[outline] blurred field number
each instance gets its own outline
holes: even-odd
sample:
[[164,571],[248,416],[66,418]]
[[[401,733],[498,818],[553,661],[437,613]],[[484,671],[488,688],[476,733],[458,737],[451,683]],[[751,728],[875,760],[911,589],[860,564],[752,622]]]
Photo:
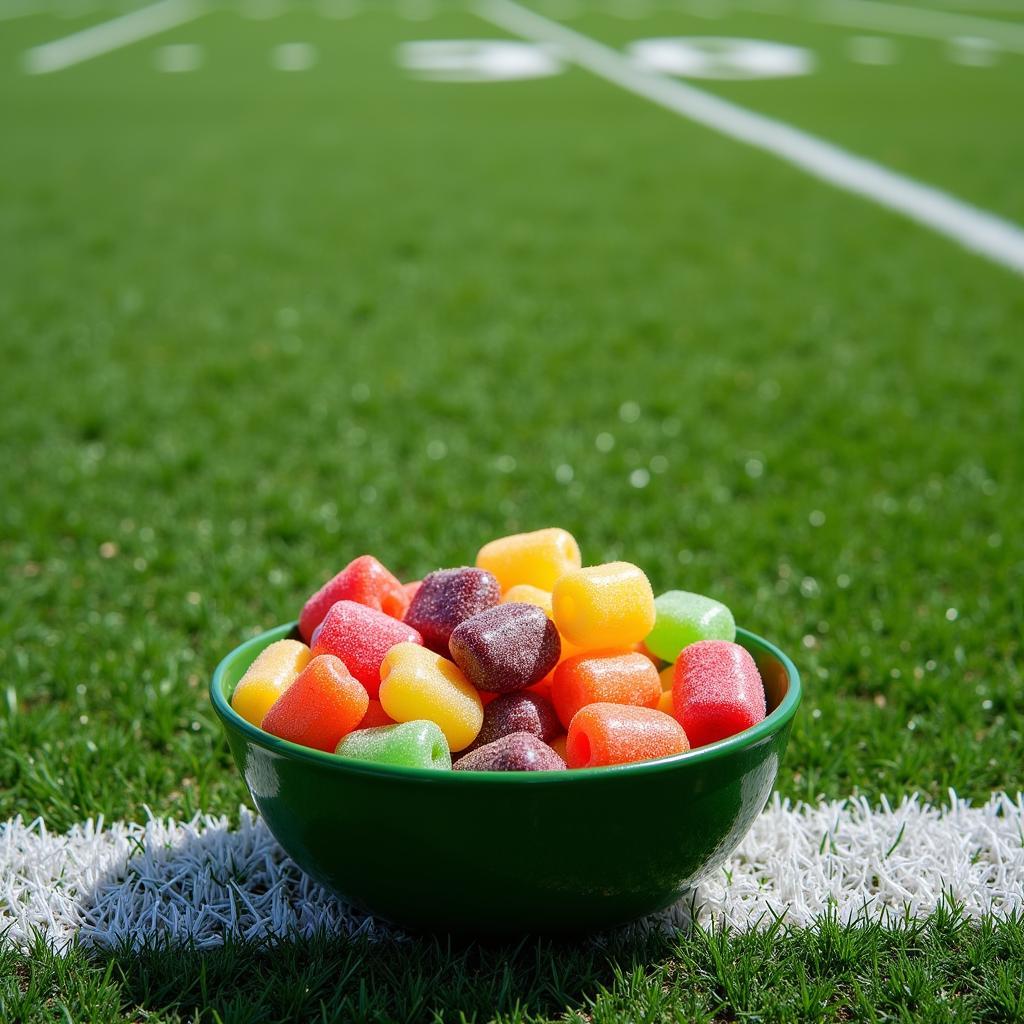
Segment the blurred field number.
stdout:
[[[813,54],[804,48],[758,39],[695,36],[642,39],[631,44],[626,51],[633,62],[650,71],[690,78],[742,80],[796,76],[810,73],[816,64]],[[417,77],[433,81],[460,82],[508,81],[548,77],[562,72],[565,68],[556,48],[533,43],[504,40],[463,40],[418,41],[405,43],[398,50],[398,64]]]

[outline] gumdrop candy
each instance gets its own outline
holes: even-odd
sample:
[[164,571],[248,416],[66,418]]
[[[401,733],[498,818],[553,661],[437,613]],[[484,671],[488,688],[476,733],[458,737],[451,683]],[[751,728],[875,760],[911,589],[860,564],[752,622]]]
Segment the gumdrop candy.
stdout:
[[562,723],[567,729],[574,716],[581,708],[597,702],[634,705],[655,708],[662,694],[661,682],[657,671],[649,659],[634,651],[605,650],[582,653],[561,663],[555,671],[552,686],[552,701]]
[[324,751],[334,751],[340,740],[357,726],[366,713],[369,701],[366,689],[350,673],[341,659],[328,654],[313,657],[296,679],[271,706],[262,723],[264,730],[282,739]]
[[555,625],[539,607],[525,603],[509,603],[496,605],[463,621],[452,631],[448,644],[451,656],[469,681],[480,690],[504,693],[520,690],[539,682],[553,670],[560,658],[560,639]]
[[754,660],[748,651],[738,644],[720,640],[708,640],[691,644],[681,652],[676,662],[673,692],[674,712],[694,747],[704,746],[735,734],[756,724],[766,717],[766,704],[764,687]]
[[371,698],[377,698],[381,664],[388,650],[400,643],[422,644],[422,638],[414,628],[393,618],[382,612],[352,601],[342,600],[333,605],[314,635],[312,642],[312,655],[331,654],[341,658],[353,676],[363,684]]
[[360,722],[357,728],[361,730],[365,729],[397,724],[394,720],[384,712],[383,708],[378,699],[370,699],[368,708],[363,718]]
[[575,570],[563,575],[554,585],[552,599],[555,622],[560,633],[572,643],[584,648],[630,647],[645,639],[655,622],[654,596],[648,579],[639,567],[625,562],[614,562]]
[[453,766],[456,771],[530,771],[565,770],[566,764],[556,752],[531,733],[520,732],[507,735],[488,744],[476,748],[458,759]]
[[595,703],[582,708],[573,718],[568,731],[566,760],[569,768],[586,768],[650,760],[682,753],[690,748],[685,731],[672,716],[652,708],[606,703]]
[[663,690],[656,707],[660,711],[674,717],[674,702],[672,690]]
[[449,654],[448,641],[453,630],[466,619],[498,604],[501,594],[498,582],[492,574],[477,568],[464,567],[438,570],[427,575],[412,600],[404,621],[421,634],[425,645],[446,658]]
[[454,663],[432,651],[415,643],[400,643],[389,650],[380,667],[379,699],[386,714],[399,723],[425,719],[436,723],[444,734],[450,750],[455,753],[468,747],[479,733],[483,720],[483,705],[477,692]]
[[451,757],[444,734],[436,724],[430,721],[420,720],[359,730],[343,738],[337,746],[335,753],[344,757],[381,764],[449,771],[452,765]]
[[553,706],[549,700],[530,692],[502,694],[485,706],[482,727],[470,750],[485,745],[512,733],[530,733],[544,742],[548,742],[561,734],[563,730]]
[[665,661],[674,662],[682,650],[690,644],[704,640],[717,640],[734,641],[736,633],[735,621],[731,612],[724,604],[709,597],[684,591],[674,590],[659,595],[655,600],[656,618],[654,626],[645,642],[648,649]]
[[571,534],[561,528],[549,528],[508,536],[491,541],[481,548],[476,559],[477,566],[491,572],[497,579],[503,591],[523,583],[549,592],[557,579],[566,573],[581,566],[581,558],[579,546]]
[[673,663],[658,672],[663,691],[671,692],[674,686],[675,680],[675,664]]
[[271,644],[258,655],[239,681],[232,694],[231,707],[248,722],[259,727],[268,710],[286,688],[291,685],[310,660],[311,652],[305,644],[291,639],[284,639]]
[[364,555],[355,559],[307,600],[299,619],[299,630],[305,640],[311,641],[314,631],[337,601],[344,600],[354,601],[398,619],[402,619],[409,605],[409,597],[401,582],[372,555]]

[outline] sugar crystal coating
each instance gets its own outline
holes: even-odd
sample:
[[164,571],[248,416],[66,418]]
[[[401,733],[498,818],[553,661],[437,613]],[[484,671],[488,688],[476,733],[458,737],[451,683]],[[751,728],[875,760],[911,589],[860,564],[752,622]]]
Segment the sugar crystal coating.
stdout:
[[751,727],[765,718],[766,704],[764,687],[754,659],[746,649],[737,644],[720,640],[708,640],[691,644],[681,652],[676,662],[673,695],[674,712],[694,747],[713,743]]
[[238,682],[231,696],[231,707],[250,723],[259,727],[269,709],[285,689],[292,684],[311,658],[311,652],[306,645],[296,640],[284,639],[271,644],[258,655]]
[[695,642],[712,639],[734,641],[736,632],[734,619],[730,610],[721,602],[699,594],[672,589],[655,598],[656,621],[645,642],[648,649],[663,660],[674,662],[682,649]]
[[312,655],[332,654],[340,658],[355,678],[365,686],[370,697],[376,699],[379,688],[380,667],[386,653],[397,644],[406,642],[420,644],[422,639],[415,629],[379,611],[355,602],[344,600],[333,605],[313,636]]
[[351,733],[342,739],[334,751],[340,756],[382,764],[440,770],[450,770],[452,763],[449,749],[443,733],[435,723],[423,719],[404,723],[364,729]]
[[483,720],[483,705],[477,692],[454,663],[429,649],[412,643],[401,643],[390,649],[381,664],[379,698],[385,713],[399,723],[423,719],[435,722],[443,731],[451,751],[460,751],[469,746],[479,733]]
[[565,761],[553,750],[531,733],[521,732],[507,735],[484,746],[479,747],[464,755],[455,762],[454,769],[458,771],[523,771],[566,770]]
[[563,725],[567,728],[577,711],[590,704],[599,702],[656,708],[662,692],[661,681],[657,671],[649,659],[636,651],[600,650],[577,655],[561,663],[555,671],[551,691],[552,701]]
[[355,729],[365,714],[369,701],[365,688],[354,679],[340,658],[327,654],[314,657],[271,707],[263,720],[262,727],[265,731],[286,740],[324,751],[333,751],[343,736]]
[[540,695],[526,691],[500,695],[485,706],[482,727],[470,750],[483,746],[512,733],[529,733],[546,743],[558,736],[563,730],[551,702]]
[[493,573],[504,592],[512,587],[523,584],[550,591],[557,579],[568,571],[581,567],[581,558],[579,546],[571,534],[561,528],[549,528],[536,531],[508,536],[491,541],[479,550],[476,565]]
[[559,578],[551,592],[555,622],[560,633],[573,644],[583,648],[630,647],[645,639],[655,622],[654,596],[648,579],[640,568],[628,562],[615,562],[571,571]]
[[477,568],[463,567],[435,571],[425,577],[411,602],[404,621],[420,633],[426,646],[445,657],[449,655],[448,642],[452,632],[459,624],[476,614],[498,604],[501,594],[498,582],[491,573]]
[[558,663],[560,655],[560,639],[555,625],[539,607],[524,603],[506,603],[487,609],[460,623],[452,632],[448,645],[452,658],[470,681],[479,689],[493,692],[506,693],[525,688],[542,680]]
[[594,767],[643,761],[674,755],[690,749],[685,731],[672,716],[652,708],[596,702],[577,711],[569,727],[566,750],[566,761],[570,768]]
[[299,619],[299,630],[304,639],[311,642],[314,631],[323,620],[330,608],[339,600],[350,600],[367,606],[395,618],[401,619],[407,610],[410,598],[400,581],[375,558],[370,555],[363,555],[352,561],[307,600]]

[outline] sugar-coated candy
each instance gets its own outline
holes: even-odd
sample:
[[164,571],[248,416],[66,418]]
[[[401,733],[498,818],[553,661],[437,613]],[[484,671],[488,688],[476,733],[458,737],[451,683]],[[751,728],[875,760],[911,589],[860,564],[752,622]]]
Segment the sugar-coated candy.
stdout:
[[502,737],[492,742],[474,749],[457,760],[453,769],[460,771],[526,771],[565,770],[566,764],[558,754],[534,735],[526,732],[517,732]]
[[671,692],[674,686],[675,678],[675,664],[673,663],[659,671],[659,676],[663,690],[667,692]]
[[380,667],[379,699],[385,712],[398,723],[424,719],[435,722],[444,734],[451,752],[461,751],[470,745],[479,733],[483,720],[483,705],[477,692],[454,663],[433,651],[414,643],[400,643],[388,651]]
[[674,702],[672,690],[670,689],[662,692],[657,705],[657,709],[664,713],[674,716]]
[[327,654],[313,657],[295,680],[272,705],[262,723],[262,728],[273,735],[309,747],[332,752],[344,735],[354,730],[366,713],[369,701],[366,689],[354,678],[341,660],[333,655]]
[[674,662],[682,650],[690,644],[704,640],[717,640],[734,641],[736,633],[734,618],[730,610],[720,602],[702,595],[673,589],[660,595],[655,600],[656,617],[654,626],[645,641],[647,648],[663,660]]
[[484,707],[483,725],[471,749],[485,745],[512,733],[530,733],[546,743],[557,736],[563,731],[551,702],[536,694],[524,691],[499,695]]
[[420,635],[414,628],[368,606],[343,599],[333,605],[316,631],[312,643],[312,655],[331,654],[341,658],[353,676],[363,684],[371,698],[376,698],[379,687],[381,663],[387,651],[397,644],[406,642],[417,644],[422,642]]
[[683,649],[676,662],[673,692],[674,712],[694,747],[712,743],[744,730],[763,720],[766,714],[765,691],[756,664],[748,651],[738,644],[721,640],[706,640],[692,644]]
[[463,621],[452,631],[448,644],[452,658],[473,685],[482,690],[505,693],[523,689],[542,680],[558,663],[560,655],[560,638],[554,623],[535,605],[523,603],[503,603],[487,609]]
[[403,589],[407,598],[407,605],[412,601],[419,589],[422,583],[420,580],[416,580],[403,584]]
[[622,561],[572,570],[557,580],[552,591],[552,599],[555,622],[560,633],[572,643],[584,648],[629,647],[643,640],[651,630],[655,620],[654,596],[648,579],[640,568]]
[[594,703],[583,708],[574,715],[568,731],[566,760],[569,768],[583,768],[637,762],[674,755],[690,749],[685,731],[672,716],[652,708],[606,703]]
[[405,617],[405,622],[420,633],[426,646],[447,657],[449,653],[448,642],[452,632],[459,623],[499,603],[501,592],[497,579],[489,572],[478,568],[462,567],[438,570],[427,575],[412,600]]
[[339,756],[382,764],[449,771],[452,765],[450,752],[444,735],[438,726],[431,721],[420,720],[359,730],[343,738],[334,750]]
[[564,732],[547,743],[564,762],[566,759],[566,753],[567,735]]
[[662,688],[658,673],[649,659],[635,651],[606,650],[582,653],[561,663],[555,671],[552,686],[552,701],[562,723],[567,728],[577,712],[587,705],[599,702],[642,706],[650,708],[656,707],[661,696]]
[[396,724],[394,720],[385,712],[379,700],[375,699],[370,699],[367,711],[357,727],[360,730]]
[[236,685],[231,698],[231,705],[237,713],[253,725],[259,727],[268,710],[286,688],[291,685],[310,660],[311,652],[305,644],[295,640],[285,639],[271,644],[259,654]]
[[542,609],[549,618],[553,619],[552,601],[550,591],[539,588],[529,584],[517,584],[504,591],[501,599],[501,603],[527,603]]
[[494,574],[503,590],[523,584],[550,591],[558,578],[573,569],[579,568],[581,564],[580,548],[571,534],[561,528],[548,528],[536,531],[508,536],[491,541],[480,549],[476,562],[477,566]]
[[354,560],[310,597],[303,608],[299,621],[300,633],[307,642],[311,640],[314,631],[337,601],[346,600],[357,602],[398,619],[402,619],[409,605],[409,597],[401,582],[372,555],[363,555]]

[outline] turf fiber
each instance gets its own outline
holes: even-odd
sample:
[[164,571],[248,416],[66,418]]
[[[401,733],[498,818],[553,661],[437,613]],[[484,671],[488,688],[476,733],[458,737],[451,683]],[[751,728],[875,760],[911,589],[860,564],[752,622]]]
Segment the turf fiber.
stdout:
[[[454,2],[416,23],[383,2],[341,23],[299,5],[270,20],[245,20],[230,8],[56,75],[27,77],[18,64],[22,50],[106,17],[31,16],[5,23],[0,45],[5,154],[0,166],[0,323],[4,324],[0,408],[0,818],[43,816],[53,830],[92,815],[235,813],[245,794],[204,692],[213,665],[243,637],[295,616],[306,594],[354,555],[372,550],[405,579],[472,559],[481,542],[509,531],[559,523],[577,534],[588,562],[624,557],[644,565],[655,585],[709,592],[798,661],[807,689],[778,788],[792,798],[960,793],[975,798],[1022,787],[1020,445],[1024,295],[1019,278],[903,220],[575,70],[536,81],[463,85],[417,81],[394,66],[400,41],[501,35]],[[964,929],[945,951],[933,922],[896,933],[847,930],[781,936],[767,985],[760,937],[705,936],[622,953],[523,948],[509,966],[430,946],[396,960],[357,947],[276,953],[281,976],[251,976],[254,950],[60,958],[8,951],[0,1018],[286,1020],[293,1011],[335,1017],[514,1019],[701,1019],[841,1019],[841,1007],[873,1007],[878,1019],[1021,1019],[999,950],[1020,949],[1019,923]],[[825,55],[817,77],[708,86],[1001,213],[1021,218],[1020,55],[989,69],[950,66],[937,43],[901,39],[908,59],[894,68],[858,68],[839,59],[846,30],[737,10],[710,31],[802,43]],[[649,20],[623,21],[590,9],[573,26],[605,41],[709,31],[708,23],[658,4]],[[159,74],[151,63],[157,45],[199,42],[206,61],[193,75]],[[302,75],[271,71],[266,54],[279,42],[315,41],[320,61]],[[862,951],[851,960],[819,945],[830,940]]]

